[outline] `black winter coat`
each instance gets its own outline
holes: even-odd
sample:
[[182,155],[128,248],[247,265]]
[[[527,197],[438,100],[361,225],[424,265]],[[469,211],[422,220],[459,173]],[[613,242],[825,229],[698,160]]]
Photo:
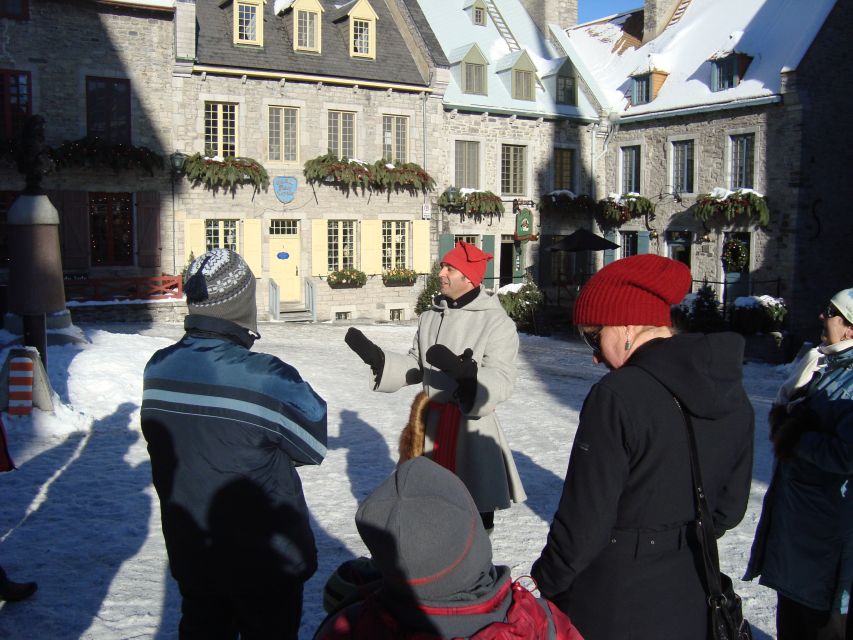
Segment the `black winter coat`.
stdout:
[[753,410],[742,386],[743,339],[735,334],[687,334],[652,341],[640,347],[624,366],[607,374],[591,390],[584,403],[561,498],[545,547],[531,570],[544,596],[556,602],[570,617],[587,640],[619,639],[692,640],[705,638],[707,623],[705,591],[696,562],[698,551],[692,526],[695,510],[685,422],[673,396],[677,396],[692,417],[707,498],[718,536],[737,525],[745,514],[751,481],[754,422]]

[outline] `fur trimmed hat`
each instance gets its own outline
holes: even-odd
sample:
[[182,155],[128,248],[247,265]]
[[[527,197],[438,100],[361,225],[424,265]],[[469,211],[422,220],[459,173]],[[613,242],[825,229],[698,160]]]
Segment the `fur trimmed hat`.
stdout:
[[575,303],[573,315],[574,325],[634,325],[671,326],[671,306],[680,302],[691,288],[692,278],[689,268],[681,262],[652,254],[642,254],[621,259],[609,264],[593,275],[583,287]]
[[237,324],[258,336],[256,303],[255,296],[256,281],[251,269],[242,257],[233,250],[218,248],[212,250],[197,258],[190,264],[185,275],[184,291],[190,313],[223,319]]
[[487,263],[493,259],[493,255],[482,251],[475,246],[463,241],[458,241],[454,248],[445,254],[441,261],[455,268],[468,278],[473,284],[476,287],[480,285],[485,274]]
[[473,500],[465,486],[457,476],[424,456],[418,456],[399,465],[391,476],[372,492],[358,508],[355,520],[360,535],[370,551],[374,562],[389,588],[413,593],[419,601],[437,601],[464,592],[493,574],[491,544]]

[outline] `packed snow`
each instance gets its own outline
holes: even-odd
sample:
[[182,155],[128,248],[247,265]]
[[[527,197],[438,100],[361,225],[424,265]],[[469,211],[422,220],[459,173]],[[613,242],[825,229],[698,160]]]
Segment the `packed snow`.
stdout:
[[[139,424],[143,367],[153,352],[176,341],[183,333],[179,324],[133,325],[83,325],[87,343],[48,347],[49,378],[56,395],[54,413],[37,410],[29,418],[3,415],[12,455],[20,469],[0,476],[0,563],[14,580],[38,580],[39,591],[28,601],[0,605],[0,639],[74,639],[176,638],[180,611],[180,594],[170,576],[160,527],[159,502],[151,483],[150,465]],[[368,369],[343,343],[347,325],[338,323],[300,324],[262,324],[256,350],[269,352],[292,364],[329,403],[328,454],[322,465],[299,468],[319,550],[319,570],[306,586],[301,638],[309,639],[324,616],[321,591],[328,576],[343,561],[367,553],[353,522],[357,504],[394,469],[398,438],[417,388],[411,387],[390,395],[368,392]],[[497,513],[493,543],[495,563],[510,566],[514,577],[526,576],[544,544],[552,514],[556,508],[583,398],[605,369],[592,364],[589,351],[575,338],[522,335],[516,388],[512,398],[497,409],[529,497],[526,502]],[[751,496],[745,520],[720,540],[722,569],[736,578],[742,575],[772,467],[772,456],[766,434],[766,413],[788,369],[783,365],[746,363],[745,384],[757,414],[755,461]],[[775,593],[761,585],[734,581],[757,640],[774,638]],[[404,352],[410,346],[416,326],[409,324],[363,324],[362,331],[383,348]],[[0,345],[9,342],[11,335],[0,331]]]

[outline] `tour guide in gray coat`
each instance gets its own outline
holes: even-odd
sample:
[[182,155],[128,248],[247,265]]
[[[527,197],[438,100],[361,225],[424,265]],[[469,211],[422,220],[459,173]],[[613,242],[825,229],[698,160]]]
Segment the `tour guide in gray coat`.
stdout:
[[347,332],[346,342],[373,370],[372,389],[382,392],[393,392],[407,385],[420,383],[430,398],[426,419],[425,454],[460,477],[473,497],[487,530],[493,527],[493,511],[527,499],[510,450],[495,413],[497,405],[511,396],[516,373],[515,364],[519,342],[515,324],[506,314],[496,296],[487,294],[480,286],[490,255],[467,243],[461,241],[441,259],[440,292],[430,308],[421,315],[412,347],[406,355],[381,350],[354,327]]
[[700,554],[693,526],[696,516],[686,423],[676,397],[693,423],[703,483],[717,536],[739,524],[746,510],[751,480],[754,422],[753,410],[742,385],[743,337],[732,333],[672,335],[669,306],[681,301],[692,283],[689,269],[679,262],[647,253],[614,261],[595,274],[582,289],[573,311],[574,321],[594,350],[593,361],[605,364],[611,371],[592,387],[583,405],[560,501],[545,547],[531,572],[543,595],[567,613],[585,638],[596,640],[650,639],[659,640],[704,640],[707,635],[708,606],[704,582],[698,570]]

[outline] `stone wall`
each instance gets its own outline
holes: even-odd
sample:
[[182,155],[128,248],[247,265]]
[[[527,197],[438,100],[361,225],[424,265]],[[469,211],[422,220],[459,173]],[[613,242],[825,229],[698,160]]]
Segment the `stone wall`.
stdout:
[[182,323],[188,311],[185,301],[171,301],[167,302],[147,302],[93,305],[74,305],[68,307],[73,324],[88,323],[120,323],[159,322]]

